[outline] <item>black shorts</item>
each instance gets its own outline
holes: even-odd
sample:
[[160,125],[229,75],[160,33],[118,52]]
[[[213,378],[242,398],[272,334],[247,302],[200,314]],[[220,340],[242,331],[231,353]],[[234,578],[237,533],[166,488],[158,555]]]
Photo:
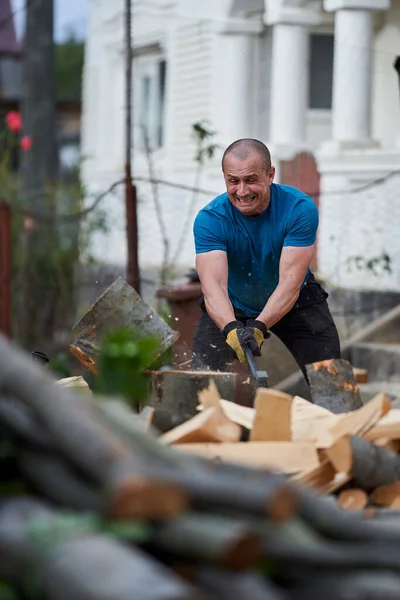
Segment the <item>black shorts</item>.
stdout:
[[[291,353],[305,375],[305,365],[333,358],[340,358],[340,345],[338,333],[327,303],[328,295],[311,273],[306,284],[303,288],[295,305],[271,330],[283,343]],[[203,298],[200,303],[202,311],[194,337],[192,350],[193,354],[191,369],[196,370],[207,370],[226,371],[228,366],[236,360],[236,355],[226,342],[224,335],[207,313]],[[251,318],[235,308],[235,318],[244,324]]]

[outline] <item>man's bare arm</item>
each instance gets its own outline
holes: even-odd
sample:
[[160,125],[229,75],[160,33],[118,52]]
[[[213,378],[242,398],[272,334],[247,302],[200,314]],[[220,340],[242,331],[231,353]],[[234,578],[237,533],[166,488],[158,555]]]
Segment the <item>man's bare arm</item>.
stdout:
[[264,308],[258,317],[269,329],[283,317],[283,316],[289,312],[296,302],[299,296],[300,290],[308,268],[314,256],[315,245],[307,247],[284,247],[281,254],[279,274],[279,284],[269,299]]
[[235,320],[234,310],[229,299],[227,288],[228,278],[228,265],[226,252],[221,250],[214,250],[196,255],[196,269],[200,279],[202,290],[204,296],[206,308],[209,315],[221,330],[230,322]]

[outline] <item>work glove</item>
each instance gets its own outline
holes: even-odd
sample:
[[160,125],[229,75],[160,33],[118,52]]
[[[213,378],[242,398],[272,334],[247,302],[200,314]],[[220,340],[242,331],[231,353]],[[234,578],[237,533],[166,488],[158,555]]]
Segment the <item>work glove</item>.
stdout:
[[252,352],[254,356],[261,356],[261,347],[265,338],[269,336],[267,328],[261,321],[253,320],[248,320],[245,327],[240,321],[233,321],[227,324],[223,330],[228,345],[233,349],[241,363],[246,364],[247,360],[245,354],[245,348],[249,348]]

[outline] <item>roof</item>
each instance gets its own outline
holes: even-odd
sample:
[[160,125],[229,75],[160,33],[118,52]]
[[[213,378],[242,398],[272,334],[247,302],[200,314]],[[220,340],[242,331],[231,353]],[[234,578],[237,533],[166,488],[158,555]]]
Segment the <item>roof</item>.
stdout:
[[17,39],[14,23],[14,14],[11,5],[11,0],[0,0],[0,55],[15,55],[20,53],[20,45]]

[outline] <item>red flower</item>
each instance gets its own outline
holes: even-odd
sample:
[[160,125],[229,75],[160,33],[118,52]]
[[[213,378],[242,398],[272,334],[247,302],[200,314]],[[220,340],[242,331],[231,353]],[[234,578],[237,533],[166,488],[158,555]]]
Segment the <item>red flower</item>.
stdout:
[[29,217],[24,220],[24,227],[26,230],[30,230],[33,229],[34,225],[34,220],[31,218]]
[[26,152],[30,150],[32,147],[32,139],[30,136],[26,135],[22,137],[20,141],[20,146],[22,150],[22,151]]
[[12,111],[6,114],[5,121],[9,130],[14,133],[15,133],[19,132],[22,128],[22,120],[20,112]]

